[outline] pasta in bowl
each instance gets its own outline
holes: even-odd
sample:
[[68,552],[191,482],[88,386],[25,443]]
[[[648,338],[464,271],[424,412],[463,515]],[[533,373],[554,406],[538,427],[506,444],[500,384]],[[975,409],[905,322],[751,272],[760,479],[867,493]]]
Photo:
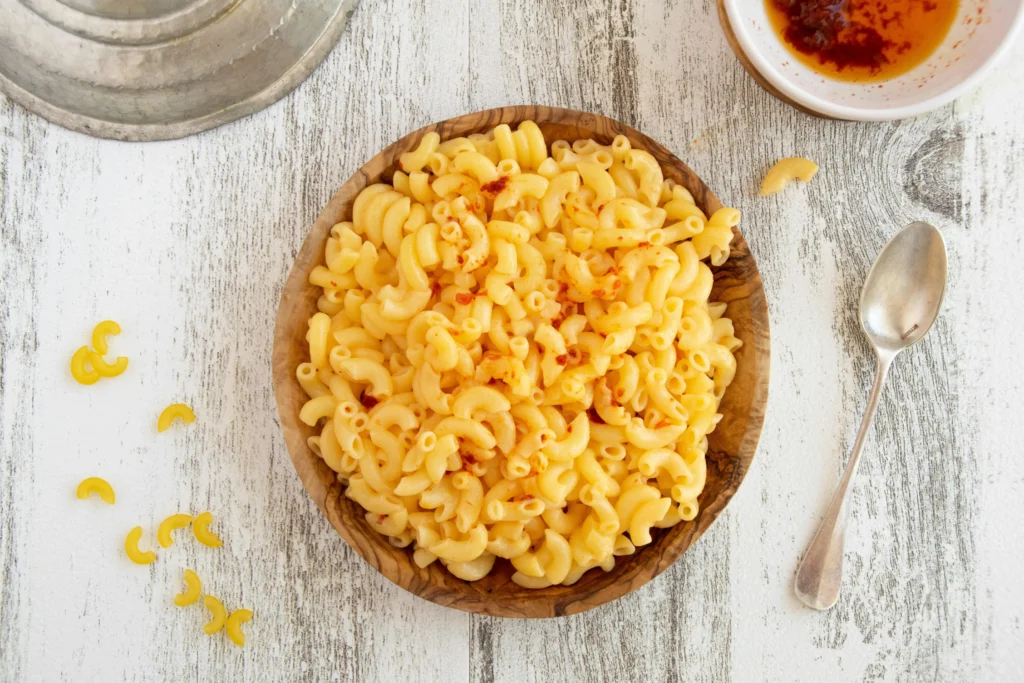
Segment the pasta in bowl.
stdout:
[[759,435],[767,393],[768,315],[757,269],[736,227],[740,212],[722,206],[693,173],[661,146],[622,124],[589,114],[541,107],[511,107],[457,118],[411,134],[377,156],[341,188],[313,227],[286,285],[275,331],[274,379],[282,425],[297,471],[329,520],[360,554],[397,584],[441,604],[502,616],[550,616],[582,611],[635,589],[671,564],[715,519],[746,473]]

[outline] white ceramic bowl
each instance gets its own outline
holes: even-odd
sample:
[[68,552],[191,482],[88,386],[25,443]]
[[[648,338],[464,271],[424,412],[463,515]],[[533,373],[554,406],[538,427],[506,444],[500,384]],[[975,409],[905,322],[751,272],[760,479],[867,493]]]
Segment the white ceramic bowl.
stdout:
[[906,74],[887,81],[867,83],[849,83],[823,77],[795,59],[772,28],[763,0],[720,0],[727,16],[735,40],[734,49],[738,48],[761,77],[785,98],[808,110],[829,117],[854,120],[889,120],[916,116],[948,103],[979,83],[1007,50],[1024,22],[1024,3],[1020,0],[961,0],[960,12],[945,40],[926,61]]

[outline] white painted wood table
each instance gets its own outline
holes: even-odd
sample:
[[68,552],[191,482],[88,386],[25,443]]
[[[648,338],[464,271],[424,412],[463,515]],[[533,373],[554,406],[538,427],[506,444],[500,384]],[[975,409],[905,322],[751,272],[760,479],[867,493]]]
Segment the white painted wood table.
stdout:
[[[1020,216],[1024,165],[1024,46],[978,90],[951,106],[915,120],[867,125],[818,120],[796,112],[759,90],[728,51],[711,0],[555,3],[438,0],[424,3],[363,2],[327,62],[290,97],[255,116],[189,139],[148,145],[100,141],[60,129],[0,99],[0,681],[625,681],[1023,681],[1024,646],[1024,463],[1022,441],[1024,322],[1017,289],[1024,232]],[[390,584],[345,546],[300,485],[280,436],[270,384],[271,329],[281,285],[309,225],[337,187],[372,154],[411,129],[464,112],[513,103],[541,103],[594,111],[623,120],[665,144],[696,169],[720,197],[746,212],[742,228],[762,271],[772,314],[771,405],[755,465],[725,515],[673,568],[639,591],[600,609],[558,620],[522,621],[471,616],[427,603]],[[791,594],[794,570],[838,481],[868,393],[873,364],[856,313],[860,285],[876,252],[899,226],[917,218],[937,224],[949,244],[950,280],[944,312],[931,336],[896,362],[856,486],[844,592],[837,607],[821,614],[802,607]],[[226,546],[218,552],[184,541],[147,568],[131,565],[120,550],[125,531],[179,511],[213,510]],[[193,567],[228,607],[253,607],[245,650],[201,632],[206,610],[171,606],[184,567]],[[70,379],[67,359],[105,317],[124,326],[112,348],[132,359],[124,377],[83,388]],[[761,174],[777,159],[794,153],[816,159],[823,169],[814,182],[766,200],[755,196]],[[75,500],[75,483],[98,473],[117,487],[117,506]],[[156,415],[175,400],[195,406],[197,423],[157,435]]]

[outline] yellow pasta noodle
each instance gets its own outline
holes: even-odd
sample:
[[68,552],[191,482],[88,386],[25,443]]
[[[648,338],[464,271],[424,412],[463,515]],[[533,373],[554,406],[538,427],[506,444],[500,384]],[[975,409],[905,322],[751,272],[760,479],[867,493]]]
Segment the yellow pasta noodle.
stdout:
[[204,595],[204,605],[211,613],[211,619],[204,627],[204,632],[210,635],[216,634],[225,624],[227,617],[226,609],[220,600],[213,596],[209,595]]
[[115,504],[115,493],[112,486],[104,479],[97,477],[91,477],[83,480],[78,486],[76,490],[76,494],[77,498],[82,499],[88,498],[91,494],[95,493],[105,502],[111,505]]
[[241,609],[233,611],[227,618],[225,629],[230,639],[238,646],[244,647],[245,643],[245,635],[242,629],[242,624],[251,620],[253,616],[253,611],[246,609]]
[[794,178],[806,182],[810,181],[817,172],[819,168],[817,164],[807,159],[799,157],[789,157],[779,161],[769,170],[763,181],[760,192],[761,197],[766,196],[779,192]]
[[501,124],[489,133],[443,141],[433,132],[404,154],[391,182],[367,186],[353,201],[352,222],[337,224],[309,281],[324,292],[305,330],[310,358],[296,368],[296,380],[308,398],[299,411],[310,449],[336,473],[347,497],[365,509],[365,520],[398,547],[409,547],[417,567],[440,561],[452,575],[471,582],[486,576],[498,562],[512,562],[514,583],[530,588],[572,584],[590,569],[612,570],[616,559],[653,542],[659,530],[697,518],[707,474],[707,438],[722,418],[718,405],[736,373],[735,352],[742,346],[724,304],[710,301],[714,270],[727,260],[740,212],[724,207],[708,216],[676,178],[667,178],[652,153],[632,147],[627,138],[547,142],[537,124],[526,122],[516,128]]
[[173,539],[171,533],[174,529],[183,528],[189,525],[193,519],[191,515],[185,514],[174,514],[164,519],[159,526],[157,535],[159,545],[164,548],[169,548],[173,543]]
[[158,419],[158,431],[163,432],[167,430],[175,419],[179,419],[185,424],[192,424],[195,420],[195,416],[190,407],[184,404],[172,404],[163,410]]
[[217,534],[209,530],[208,526],[213,522],[212,513],[207,511],[196,516],[192,521],[192,527],[195,538],[204,545],[216,548],[222,546],[222,541]]
[[[81,384],[86,385],[92,385],[102,377],[96,368],[92,366],[90,352],[87,346],[82,346],[74,353],[70,362],[70,370],[74,379]],[[89,366],[85,367],[88,362]]]
[[121,374],[128,368],[128,358],[121,356],[116,358],[113,363],[109,363],[103,358],[109,349],[107,336],[120,334],[121,328],[115,321],[107,320],[97,324],[92,333],[91,339],[93,348],[86,346],[81,347],[73,354],[70,365],[71,374],[79,383],[89,385],[94,383],[103,377],[115,377]]
[[174,599],[174,604],[178,606],[187,606],[192,604],[199,598],[202,588],[201,580],[196,573],[189,569],[184,569],[184,580],[186,584],[186,591],[176,595]]
[[143,551],[138,547],[143,533],[143,529],[140,525],[130,531],[126,537],[124,546],[126,554],[131,561],[137,564],[150,564],[156,560],[156,554],[152,551]]

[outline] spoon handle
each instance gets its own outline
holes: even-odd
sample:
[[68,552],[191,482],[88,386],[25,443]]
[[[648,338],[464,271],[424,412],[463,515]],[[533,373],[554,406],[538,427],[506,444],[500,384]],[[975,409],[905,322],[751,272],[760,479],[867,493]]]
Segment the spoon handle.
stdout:
[[798,569],[795,582],[795,594],[808,607],[820,610],[829,609],[838,601],[841,585],[845,534],[852,488],[851,484],[856,472],[864,441],[872,423],[887,374],[895,353],[878,351],[874,383],[866,410],[848,464],[827,512]]

